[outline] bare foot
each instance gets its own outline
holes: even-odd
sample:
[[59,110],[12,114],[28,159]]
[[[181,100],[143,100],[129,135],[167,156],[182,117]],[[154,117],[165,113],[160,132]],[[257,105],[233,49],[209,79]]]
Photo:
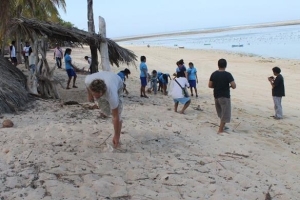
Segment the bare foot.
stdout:
[[73,87],[74,88],[78,88],[75,84]]
[[72,89],[69,87],[65,88],[68,89]]
[[113,139],[114,148],[116,148],[120,146],[119,138],[115,137]]

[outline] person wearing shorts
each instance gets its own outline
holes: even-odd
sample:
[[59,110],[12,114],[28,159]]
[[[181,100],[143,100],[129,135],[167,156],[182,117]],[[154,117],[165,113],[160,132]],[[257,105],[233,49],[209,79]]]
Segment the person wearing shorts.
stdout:
[[191,61],[189,64],[189,67],[187,71],[189,84],[190,84],[190,88],[191,96],[193,96],[193,87],[195,92],[196,97],[198,97],[196,84],[198,83],[197,70],[194,66],[194,65]]
[[184,105],[180,112],[178,113],[183,114],[184,114],[184,112],[188,107],[190,105],[191,101],[190,97],[185,97],[183,93],[182,88],[190,87],[189,86],[188,80],[185,78],[185,74],[184,73],[180,74],[181,73],[177,74],[177,78],[173,79],[170,86],[170,91],[169,91],[172,97],[175,104],[174,105],[174,111],[177,112],[178,107],[179,103]]
[[143,97],[148,98],[148,96],[146,94],[146,89],[145,89],[147,85],[148,82],[147,77],[148,73],[148,69],[146,63],[146,58],[145,56],[141,56],[140,61],[141,59],[140,68],[140,77],[141,83],[140,96]]
[[224,132],[225,124],[230,122],[231,118],[231,109],[230,90],[230,86],[233,90],[234,89],[236,88],[236,84],[233,77],[229,72],[225,71],[227,66],[227,61],[224,59],[220,59],[218,62],[218,66],[219,70],[216,71],[211,74],[208,85],[209,88],[213,88],[213,90],[215,101],[215,105],[218,117],[220,118],[220,123],[219,127],[218,134],[220,134]]
[[72,50],[69,48],[68,47],[65,51],[64,57],[65,61],[65,68],[68,75],[68,80],[66,89],[71,89],[70,87],[70,83],[72,79],[73,76],[73,88],[77,88],[76,84],[75,86],[77,76],[73,66],[71,56],[70,57]]
[[102,113],[106,116],[112,115],[112,119],[114,131],[113,143],[115,148],[119,146],[122,125],[122,121],[121,116],[123,108],[123,82],[120,77],[116,74],[112,72],[104,71],[94,73],[85,77],[85,84],[87,88],[88,94],[88,98],[90,102],[94,102],[94,100],[97,100],[99,108],[100,108]]

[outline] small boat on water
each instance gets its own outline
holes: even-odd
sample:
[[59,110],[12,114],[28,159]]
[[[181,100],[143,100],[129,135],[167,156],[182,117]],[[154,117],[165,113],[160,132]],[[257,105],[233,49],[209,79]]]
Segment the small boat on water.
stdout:
[[243,45],[232,45],[232,47],[243,47]]
[[179,46],[180,49],[184,49],[184,46]]
[[210,44],[206,43],[208,44],[204,44],[205,46],[208,45],[212,45]]

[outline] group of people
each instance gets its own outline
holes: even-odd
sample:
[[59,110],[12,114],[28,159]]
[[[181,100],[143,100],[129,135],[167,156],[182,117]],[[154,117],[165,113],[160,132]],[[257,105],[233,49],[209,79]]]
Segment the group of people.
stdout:
[[[141,83],[140,94],[141,97],[148,98],[146,94],[146,86],[149,86],[148,91],[157,94],[157,91],[162,91],[165,95],[168,93],[173,98],[174,104],[174,111],[178,113],[178,106],[180,102],[183,106],[179,113],[183,114],[190,104],[194,89],[196,98],[198,95],[196,84],[198,83],[197,70],[190,61],[188,70],[184,65],[183,58],[177,62],[176,72],[173,79],[168,73],[164,73],[154,70],[149,75],[145,56],[141,56],[140,73],[140,79]],[[112,115],[112,119],[114,130],[113,143],[116,148],[119,144],[122,125],[122,120],[121,116],[123,108],[123,93],[128,94],[125,81],[131,71],[127,68],[117,73],[103,71],[92,74],[86,76],[85,81],[88,95],[88,99],[92,102],[97,101],[102,113],[106,116]],[[231,110],[230,89],[236,89],[236,84],[232,74],[226,71],[227,61],[223,58],[218,61],[218,70],[212,73],[209,79],[208,87],[213,89],[213,94],[215,101],[215,106],[217,114],[220,119],[218,134],[223,133],[227,128],[225,125],[231,121]],[[285,96],[284,85],[284,80],[279,67],[273,67],[273,76],[267,78],[272,87],[272,93],[275,112],[274,119],[283,119],[281,101],[283,96]],[[71,54],[72,50],[68,47],[63,54],[59,46],[54,50],[54,57],[56,60],[58,68],[61,68],[61,59],[63,55],[68,76],[67,89],[70,89],[71,80],[73,77],[73,88],[77,88],[76,83],[77,76],[72,63]],[[11,56],[12,62],[16,62],[14,57],[15,49],[11,47]],[[31,52],[26,50],[26,52],[24,47],[25,56],[30,56]],[[167,86],[170,79],[171,81],[169,91],[167,92]],[[187,88],[190,88],[191,95],[188,95]],[[29,49],[27,44],[25,48]]]

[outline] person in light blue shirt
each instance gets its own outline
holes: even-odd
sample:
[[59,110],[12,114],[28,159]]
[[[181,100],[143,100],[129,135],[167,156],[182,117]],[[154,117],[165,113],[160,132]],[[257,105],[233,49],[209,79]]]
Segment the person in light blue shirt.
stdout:
[[147,84],[148,81],[147,80],[148,69],[146,63],[146,58],[145,56],[141,56],[140,61],[141,59],[140,68],[140,77],[141,83],[140,96],[143,97],[148,98],[147,94],[146,96],[145,88]]
[[128,80],[128,75],[131,74],[130,70],[126,68],[125,69],[125,70],[119,72],[117,75],[119,75],[123,82],[123,93],[124,91],[127,96],[129,93],[127,89],[126,88],[126,83],[125,85],[126,77]]
[[77,88],[77,86],[75,84],[77,76],[75,71],[74,69],[74,65],[72,64],[72,60],[70,55],[71,55],[72,50],[69,48],[68,47],[65,51],[64,57],[65,63],[65,68],[69,78],[68,80],[66,89],[71,89],[70,87],[70,83],[73,76],[73,88]]
[[191,61],[189,64],[189,69],[187,70],[188,80],[190,86],[191,96],[193,96],[193,89],[192,91],[193,87],[196,95],[196,97],[198,97],[196,83],[198,83],[197,70],[194,66],[194,65]]
[[159,79],[158,77],[159,81],[159,82],[161,86],[160,86],[162,91],[164,95],[167,95],[167,87],[168,83],[168,79],[169,77],[171,81],[171,78],[169,74],[167,73],[163,73],[165,74],[160,75]]

